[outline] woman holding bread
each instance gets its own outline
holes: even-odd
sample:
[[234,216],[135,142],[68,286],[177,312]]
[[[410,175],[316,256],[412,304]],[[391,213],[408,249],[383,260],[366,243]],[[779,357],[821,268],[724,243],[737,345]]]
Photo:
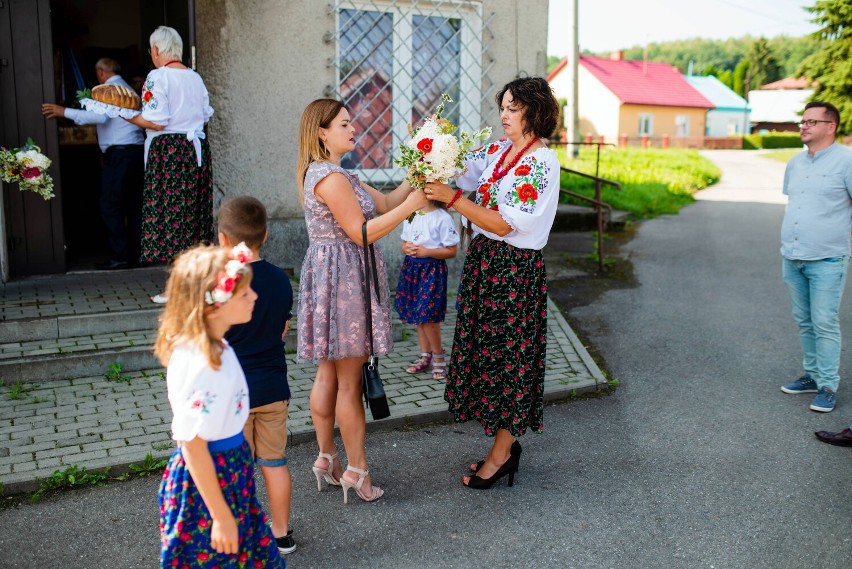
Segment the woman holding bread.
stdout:
[[[168,262],[182,251],[202,241],[213,239],[211,155],[203,128],[213,114],[206,87],[199,74],[181,63],[183,47],[180,35],[170,27],[160,26],[150,36],[150,53],[155,68],[146,78],[142,95],[142,113],[130,121],[149,130],[145,145],[146,172],[143,200],[141,263]],[[165,303],[166,295],[159,294],[151,299],[154,303]]]

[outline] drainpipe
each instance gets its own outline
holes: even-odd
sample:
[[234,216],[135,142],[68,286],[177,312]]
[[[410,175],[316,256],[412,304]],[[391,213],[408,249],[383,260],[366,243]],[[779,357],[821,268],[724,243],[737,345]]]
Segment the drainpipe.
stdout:
[[188,40],[189,46],[190,66],[193,70],[197,70],[196,45],[196,4],[195,0],[187,0],[188,26]]

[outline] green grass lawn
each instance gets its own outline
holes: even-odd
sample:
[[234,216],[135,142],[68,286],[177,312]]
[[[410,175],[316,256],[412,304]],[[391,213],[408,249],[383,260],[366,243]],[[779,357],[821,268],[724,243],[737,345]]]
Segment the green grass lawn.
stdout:
[[[602,200],[617,209],[631,212],[637,218],[650,218],[660,215],[677,213],[681,207],[694,201],[692,194],[718,181],[721,174],[719,169],[695,150],[685,149],[647,149],[629,148],[625,149],[601,149],[599,176],[618,182],[623,186],[620,192],[609,186],[603,186]],[[596,151],[592,149],[581,149],[579,158],[570,159],[564,147],[556,147],[562,166],[585,173],[595,174]],[[594,197],[594,185],[592,181],[562,172],[561,184],[564,188],[590,197]],[[585,205],[589,203],[571,197],[563,196],[561,202]]]
[[759,154],[761,157],[770,159],[786,163],[795,155],[802,152],[802,149],[789,149],[775,150],[768,152]]

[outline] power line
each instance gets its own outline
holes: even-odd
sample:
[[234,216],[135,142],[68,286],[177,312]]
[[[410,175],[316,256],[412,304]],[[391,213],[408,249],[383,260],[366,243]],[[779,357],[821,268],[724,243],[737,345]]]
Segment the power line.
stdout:
[[773,15],[767,14],[742,5],[742,4],[733,2],[729,0],[715,0],[718,2],[725,5],[754,14],[779,22],[786,24],[801,24],[801,21],[797,21],[795,22],[787,20],[782,20]]

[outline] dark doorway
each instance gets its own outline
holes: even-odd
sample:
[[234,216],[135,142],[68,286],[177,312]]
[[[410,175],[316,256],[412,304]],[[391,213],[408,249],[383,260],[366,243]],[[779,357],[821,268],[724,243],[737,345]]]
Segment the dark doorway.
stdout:
[[[94,65],[100,57],[111,57],[120,63],[122,76],[132,85],[139,88],[152,67],[147,51],[149,34],[160,24],[173,26],[186,41],[188,28],[187,0],[162,0],[158,2],[139,0],[51,0],[55,101],[64,106],[78,108],[77,92],[97,85]],[[71,121],[60,119],[57,125],[59,135],[60,175],[64,192],[62,211],[64,220],[67,270],[89,270],[96,262],[109,257],[105,228],[99,213],[100,180],[102,159],[94,125],[77,126]]]

